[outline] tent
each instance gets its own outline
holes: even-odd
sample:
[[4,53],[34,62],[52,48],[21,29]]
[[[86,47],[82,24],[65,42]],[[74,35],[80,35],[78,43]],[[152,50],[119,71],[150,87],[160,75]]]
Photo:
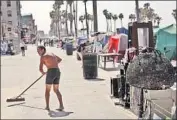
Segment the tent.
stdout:
[[171,60],[172,59],[176,58],[177,57],[173,55],[176,55],[176,25],[174,24],[172,24],[168,26],[160,29],[156,32],[157,39],[156,42],[156,49],[160,50],[161,52],[165,54],[167,58]]
[[116,29],[120,31],[120,33],[124,33],[124,34],[128,35],[128,29],[124,28],[126,27],[120,27],[122,28],[118,28]]

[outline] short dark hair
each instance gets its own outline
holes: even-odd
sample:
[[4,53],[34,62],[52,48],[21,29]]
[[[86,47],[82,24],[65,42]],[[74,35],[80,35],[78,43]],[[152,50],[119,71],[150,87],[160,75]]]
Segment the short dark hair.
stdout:
[[45,51],[43,52],[46,52],[46,48],[43,46],[39,46],[36,48],[43,50]]

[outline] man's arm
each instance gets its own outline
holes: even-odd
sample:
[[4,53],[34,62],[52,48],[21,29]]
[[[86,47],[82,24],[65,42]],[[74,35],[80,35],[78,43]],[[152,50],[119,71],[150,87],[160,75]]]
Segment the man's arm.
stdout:
[[58,63],[59,63],[63,60],[61,58],[55,55],[57,59]]
[[43,58],[42,56],[40,60],[39,70],[42,74],[46,74],[45,73],[43,70],[44,61],[43,63]]

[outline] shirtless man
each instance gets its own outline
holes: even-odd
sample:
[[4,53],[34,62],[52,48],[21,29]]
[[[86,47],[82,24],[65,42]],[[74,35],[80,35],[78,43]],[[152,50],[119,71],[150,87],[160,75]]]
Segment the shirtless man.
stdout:
[[[52,53],[51,54],[47,54],[46,52],[46,48],[43,46],[38,46],[37,49],[38,54],[41,56],[39,69],[42,74],[46,74],[46,89],[45,93],[46,105],[46,110],[50,110],[49,105],[49,103],[50,91],[53,84],[53,89],[57,96],[59,101],[59,105],[60,105],[58,110],[60,110],[60,111],[64,109],[63,103],[62,100],[62,96],[59,90],[60,71],[58,65],[62,60],[62,59]],[[43,70],[43,66],[44,64],[47,68],[48,69],[47,72],[44,72]]]

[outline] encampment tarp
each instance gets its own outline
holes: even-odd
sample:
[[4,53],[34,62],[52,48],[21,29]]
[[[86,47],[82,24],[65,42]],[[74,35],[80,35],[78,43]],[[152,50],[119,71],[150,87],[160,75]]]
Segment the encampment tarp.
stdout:
[[177,57],[173,55],[176,55],[176,25],[174,24],[172,24],[168,26],[160,29],[156,32],[157,39],[156,42],[156,49],[160,50],[163,53],[165,53],[164,48],[166,48],[166,51],[169,51],[165,54],[167,58],[171,60],[172,59],[176,58]]
[[119,29],[120,33],[124,33],[124,34],[128,35],[128,29],[127,29],[124,27],[121,28],[117,28],[117,31]]

